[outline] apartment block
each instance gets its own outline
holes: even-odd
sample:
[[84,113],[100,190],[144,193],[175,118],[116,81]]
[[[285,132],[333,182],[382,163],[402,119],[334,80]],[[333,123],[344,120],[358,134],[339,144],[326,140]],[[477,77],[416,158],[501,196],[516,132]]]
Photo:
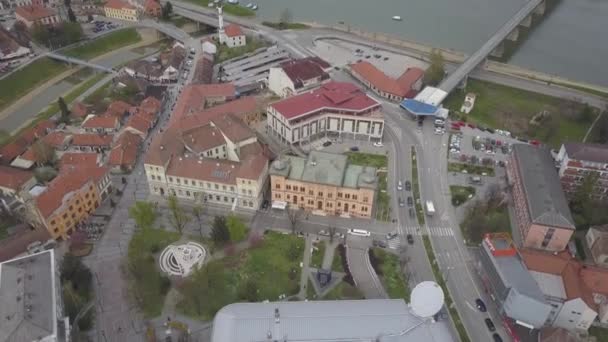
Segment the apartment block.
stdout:
[[608,199],[608,145],[604,144],[578,143],[567,143],[562,145],[557,155],[556,159],[559,169],[559,175],[562,186],[567,195],[572,195],[579,187],[587,177],[596,177],[593,189],[592,196],[598,199]]
[[350,138],[381,139],[384,131],[384,119],[380,103],[367,95],[354,84],[341,82],[327,82],[317,89],[270,104],[267,109],[267,126],[268,132],[287,144],[297,144],[310,141],[324,136],[337,137],[342,136]]
[[516,220],[515,224],[521,236],[522,246],[549,251],[561,251],[565,249],[575,229],[574,223],[551,156],[547,149],[525,144],[515,144],[506,169],[508,181],[511,191]]
[[367,218],[371,218],[377,185],[376,168],[349,164],[347,156],[317,151],[312,151],[307,158],[292,156],[285,156],[273,162],[270,169],[271,194],[274,208],[284,208],[288,206],[300,208],[317,215],[337,215]]

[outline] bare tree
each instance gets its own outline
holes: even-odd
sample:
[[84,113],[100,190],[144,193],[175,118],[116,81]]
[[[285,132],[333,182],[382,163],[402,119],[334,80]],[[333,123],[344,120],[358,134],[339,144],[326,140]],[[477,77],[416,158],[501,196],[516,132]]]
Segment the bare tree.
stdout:
[[176,196],[171,194],[168,199],[168,206],[170,210],[171,214],[169,218],[171,223],[180,234],[182,234],[183,230],[186,225],[190,220],[190,218],[184,210],[180,205]]
[[37,140],[32,146],[34,154],[36,161],[39,165],[47,165],[52,163],[56,160],[55,150],[52,146],[41,140]]
[[301,208],[294,209],[290,208],[287,211],[287,213],[292,233],[293,234],[295,234],[300,222],[303,213]]
[[337,228],[335,226],[331,226],[328,228],[329,236],[329,240],[330,244],[332,244],[334,240],[334,235],[335,237]]
[[192,208],[192,214],[193,216],[196,220],[198,224],[199,228],[199,233],[201,238],[203,238],[203,232],[202,217],[203,207],[199,204]]
[[499,206],[502,202],[503,198],[503,194],[501,189],[499,185],[497,184],[492,184],[487,187],[486,194],[485,194],[487,206],[489,208],[495,208]]

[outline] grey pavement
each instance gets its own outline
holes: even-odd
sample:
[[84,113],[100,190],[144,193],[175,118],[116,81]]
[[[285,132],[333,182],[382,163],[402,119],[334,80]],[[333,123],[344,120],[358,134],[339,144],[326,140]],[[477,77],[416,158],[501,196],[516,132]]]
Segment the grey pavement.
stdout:
[[335,251],[339,243],[338,239],[335,239],[333,243],[330,244],[329,241],[326,241],[326,246],[324,255],[322,263],[322,268],[325,269],[331,269],[333,261],[334,255],[335,257]]
[[346,254],[349,267],[351,273],[357,287],[367,299],[371,299],[388,298],[388,297],[381,283],[370,262],[367,248],[354,247],[350,245],[347,245],[346,250]]
[[309,266],[312,254],[312,238],[309,234],[305,238],[304,254],[303,256],[301,273],[300,286],[300,290],[297,296],[301,299],[305,299],[307,295],[307,289],[310,270]]

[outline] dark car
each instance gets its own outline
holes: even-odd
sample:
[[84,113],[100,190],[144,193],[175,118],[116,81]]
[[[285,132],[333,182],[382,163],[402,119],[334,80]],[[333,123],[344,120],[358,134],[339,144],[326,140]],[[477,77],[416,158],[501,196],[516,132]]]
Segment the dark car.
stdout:
[[410,208],[413,204],[413,200],[411,196],[408,196],[407,201],[408,206],[410,206]]
[[403,199],[399,197],[398,202],[400,207],[404,207],[405,205],[405,203]]
[[484,321],[487,327],[490,332],[494,332],[496,329],[494,324],[490,318],[486,318]]
[[487,310],[485,303],[480,299],[479,298],[475,300],[476,306],[477,307],[479,311],[484,312],[488,311]]
[[374,54],[374,57],[376,58],[380,58],[383,57],[379,54]]
[[359,151],[359,147],[355,146],[351,146],[353,147],[350,147],[350,151],[356,152]]
[[494,342],[503,342],[503,340],[500,336],[499,334],[495,333],[492,335]]
[[412,234],[407,234],[406,238],[407,242],[411,245],[413,245],[414,241]]
[[411,189],[411,183],[410,181],[406,181],[405,183],[405,187],[406,191],[410,191]]
[[495,132],[495,130],[491,128],[487,128],[487,132],[494,134]]
[[387,247],[387,243],[385,241],[377,240],[373,240],[372,242],[374,247],[378,247],[385,248]]
[[332,143],[331,141],[327,141],[323,143],[324,148],[325,147],[327,147],[333,144]]
[[413,208],[409,208],[409,217],[413,219],[415,217]]
[[389,59],[389,57],[384,57],[384,61],[390,60]]
[[387,234],[386,237],[387,240],[391,240],[397,237],[398,235],[398,233],[396,232],[391,232]]

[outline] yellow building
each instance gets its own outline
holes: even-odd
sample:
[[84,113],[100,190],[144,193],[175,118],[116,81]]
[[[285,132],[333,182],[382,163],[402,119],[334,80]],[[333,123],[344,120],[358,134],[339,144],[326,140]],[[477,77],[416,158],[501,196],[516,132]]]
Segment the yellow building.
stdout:
[[46,189],[36,197],[35,202],[41,221],[54,239],[65,239],[75,231],[77,224],[87,219],[92,212],[99,206],[110,184],[108,167],[87,167],[86,169],[70,166],[61,169],[59,175],[49,183]]
[[104,10],[106,17],[124,20],[134,21],[138,21],[138,13],[137,8],[126,2],[119,0],[108,0],[104,6]]
[[272,204],[274,208],[283,208],[287,206],[302,208],[306,211],[318,215],[336,215],[365,218],[372,218],[373,205],[378,182],[376,174],[376,168],[348,164],[347,156],[317,151],[313,151],[305,158],[290,156],[284,156],[273,163],[270,168]]

